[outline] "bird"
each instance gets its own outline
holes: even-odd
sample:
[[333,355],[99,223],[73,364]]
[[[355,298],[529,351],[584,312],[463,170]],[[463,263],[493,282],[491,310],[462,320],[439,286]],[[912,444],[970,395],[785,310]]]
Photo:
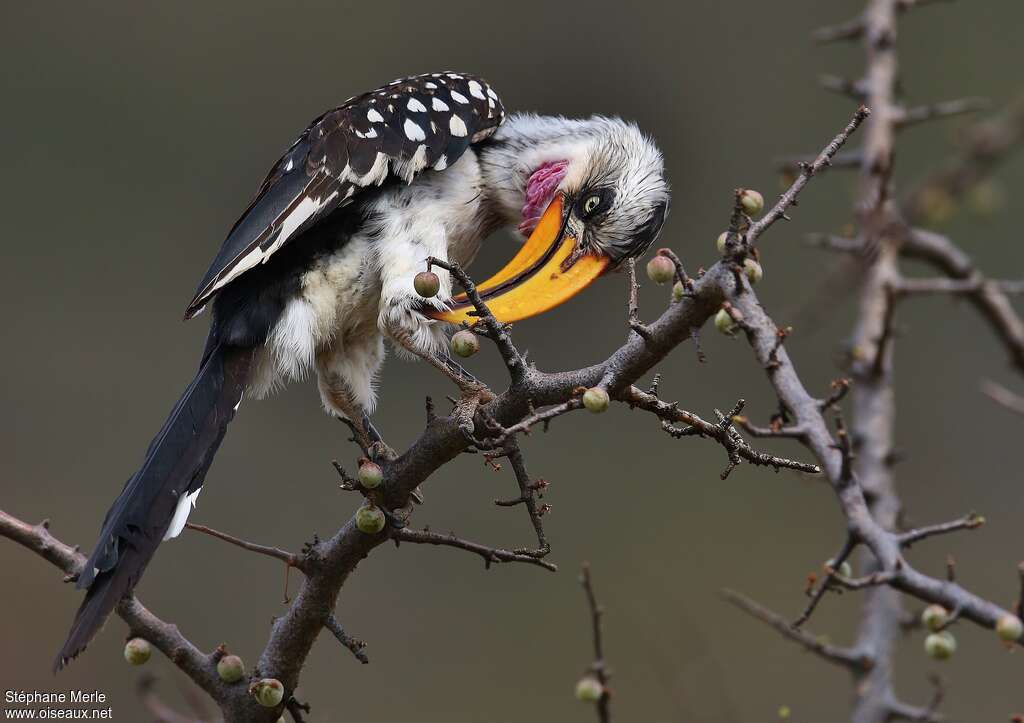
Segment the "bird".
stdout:
[[120,601],[132,592],[161,542],[181,534],[228,426],[243,399],[260,399],[284,384],[315,373],[325,412],[348,422],[364,445],[382,441],[369,419],[376,405],[375,379],[384,359],[386,338],[401,356],[424,359],[467,390],[476,382],[447,356],[447,336],[453,328],[478,320],[464,294],[454,294],[451,274],[439,269],[439,294],[426,299],[415,292],[414,279],[431,257],[468,266],[484,239],[500,228],[512,228],[526,240],[509,263],[478,288],[497,320],[507,324],[547,311],[574,296],[606,272],[645,252],[658,236],[670,209],[670,192],[661,151],[633,122],[601,115],[580,119],[507,112],[491,84],[473,73],[445,72],[407,76],[352,98],[313,120],[272,168],[226,238],[185,310],[187,320],[211,307],[210,328],[198,370],[105,517],[99,537],[75,583],[86,592],[53,668],[57,671],[82,652]]

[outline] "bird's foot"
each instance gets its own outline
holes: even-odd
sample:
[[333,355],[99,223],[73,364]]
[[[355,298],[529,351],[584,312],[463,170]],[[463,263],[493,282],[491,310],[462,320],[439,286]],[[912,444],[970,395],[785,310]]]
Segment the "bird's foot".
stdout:
[[461,430],[471,442],[475,442],[475,416],[480,406],[493,400],[495,396],[486,386],[478,382],[462,389],[462,393],[453,410],[452,416]]
[[[356,442],[365,455],[372,459],[376,459],[376,453],[384,454],[384,450],[391,451],[370,421],[367,415],[363,412],[360,423],[353,422],[348,414],[338,417],[349,429],[353,435],[352,441]],[[394,457],[385,457],[389,459]]]
[[398,456],[394,449],[387,444],[372,423],[368,415],[364,412],[362,416],[362,425],[366,435],[368,442],[366,449],[367,456],[372,460],[377,461],[391,461],[397,458]]

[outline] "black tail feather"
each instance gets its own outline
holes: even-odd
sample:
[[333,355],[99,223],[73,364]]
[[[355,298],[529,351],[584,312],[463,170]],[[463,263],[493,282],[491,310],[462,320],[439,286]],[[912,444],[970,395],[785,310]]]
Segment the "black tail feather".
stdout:
[[201,367],[151,444],[141,467],[128,481],[106,516],[100,536],[78,579],[78,586],[88,590],[55,663],[55,672],[84,650],[120,601],[133,590],[170,526],[182,497],[196,492],[202,483],[240,400],[248,379],[253,357],[252,348],[226,347],[213,341],[209,344]]

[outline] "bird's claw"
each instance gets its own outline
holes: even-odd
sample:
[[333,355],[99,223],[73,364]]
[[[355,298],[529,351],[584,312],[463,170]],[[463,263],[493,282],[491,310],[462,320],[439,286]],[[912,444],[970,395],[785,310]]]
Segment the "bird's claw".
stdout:
[[392,461],[398,458],[397,452],[382,440],[377,440],[370,445],[368,449],[368,457],[372,460],[377,460]]

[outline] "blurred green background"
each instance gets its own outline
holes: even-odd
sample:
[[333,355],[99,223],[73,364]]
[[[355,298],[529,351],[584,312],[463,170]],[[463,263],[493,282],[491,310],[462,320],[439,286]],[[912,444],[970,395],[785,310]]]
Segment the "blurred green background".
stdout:
[[[508,108],[577,115],[599,112],[634,118],[662,144],[674,189],[673,212],[662,238],[693,268],[711,263],[736,185],[777,192],[776,156],[818,149],[848,119],[853,104],[815,88],[819,72],[858,73],[859,46],[814,48],[808,31],[858,12],[858,2],[512,3],[250,2],[5,2],[0,10],[0,136],[3,146],[4,261],[0,274],[6,352],[0,358],[0,507],[31,521],[51,517],[55,535],[89,549],[104,513],[193,372],[207,322],[181,323],[182,309],[226,232],[269,167],[311,118],[347,97],[401,75],[450,68],[477,71],[497,86]],[[572,416],[525,440],[530,472],[551,480],[547,526],[560,572],[505,566],[485,572],[478,558],[456,550],[384,546],[364,562],[344,590],[336,613],[348,630],[369,642],[370,665],[363,667],[326,635],[317,643],[298,695],[313,704],[313,720],[590,721],[594,712],[572,699],[573,684],[591,657],[578,565],[588,559],[603,603],[619,721],[771,721],[784,704],[798,721],[842,720],[852,694],[845,674],[808,656],[720,601],[719,588],[733,586],[791,617],[803,607],[802,582],[841,542],[842,524],[832,493],[820,482],[743,466],[722,483],[722,450],[702,440],[671,441],[653,419],[618,408],[605,416]],[[991,377],[1022,391],[999,346],[966,305],[935,297],[903,306],[898,351],[900,488],[913,522],[936,522],[976,509],[990,519],[983,531],[920,544],[912,555],[923,570],[941,575],[946,553],[956,554],[963,583],[1005,605],[1014,599],[1022,550],[1019,445],[1024,424],[978,394],[979,379]],[[356,458],[340,426],[322,416],[313,384],[302,383],[260,404],[248,404],[230,430],[192,519],[256,541],[297,549],[314,534],[329,535],[358,502],[338,491],[329,460]],[[139,674],[120,658],[125,625],[115,618],[83,657],[55,680],[48,669],[80,599],[52,568],[7,541],[0,544],[0,689],[98,688],[110,694],[116,720],[145,719],[133,687]],[[252,663],[282,605],[280,565],[188,532],[161,550],[139,590],[141,599],[205,650],[223,642]],[[1024,5],[1015,0],[935,5],[906,16],[902,27],[903,89],[913,102],[986,94],[999,104],[1018,94]],[[851,320],[851,305],[821,296],[821,280],[835,259],[803,245],[805,231],[839,231],[849,220],[854,177],[833,172],[811,184],[791,224],[778,226],[764,240],[763,300],[780,324],[793,323],[808,305],[825,307],[822,324],[797,330],[788,347],[809,387],[825,391]],[[949,679],[948,714],[957,721],[1003,720],[1022,709],[1022,656],[1008,654],[990,633],[964,625],[956,659],[941,665],[924,658],[919,634],[900,645],[896,686],[909,701],[923,703],[931,695],[926,674],[939,670]],[[513,478],[466,456],[431,478],[414,522],[501,546],[533,544],[526,515],[490,503],[514,490]],[[625,279],[614,275],[560,310],[517,326],[515,338],[545,370],[602,360],[625,336]],[[766,421],[774,401],[745,343],[705,335],[706,365],[685,345],[663,365],[665,394],[704,416],[745,396],[752,417]],[[377,423],[393,446],[404,448],[421,430],[423,396],[451,391],[427,366],[387,361]],[[943,226],[994,275],[1020,277],[1024,261],[1011,195],[1009,207],[983,219],[964,210]],[[960,119],[908,132],[899,142],[897,181],[904,190],[947,157]],[[829,597],[809,627],[839,642],[851,640],[861,596]],[[159,656],[151,664],[167,701],[181,707],[183,678]],[[511,240],[492,240],[474,272],[481,277],[513,253]],[[500,389],[505,377],[489,347],[469,367]],[[650,318],[664,306],[668,292],[645,282],[641,309]],[[1024,160],[1002,167],[999,182],[1024,194]]]

